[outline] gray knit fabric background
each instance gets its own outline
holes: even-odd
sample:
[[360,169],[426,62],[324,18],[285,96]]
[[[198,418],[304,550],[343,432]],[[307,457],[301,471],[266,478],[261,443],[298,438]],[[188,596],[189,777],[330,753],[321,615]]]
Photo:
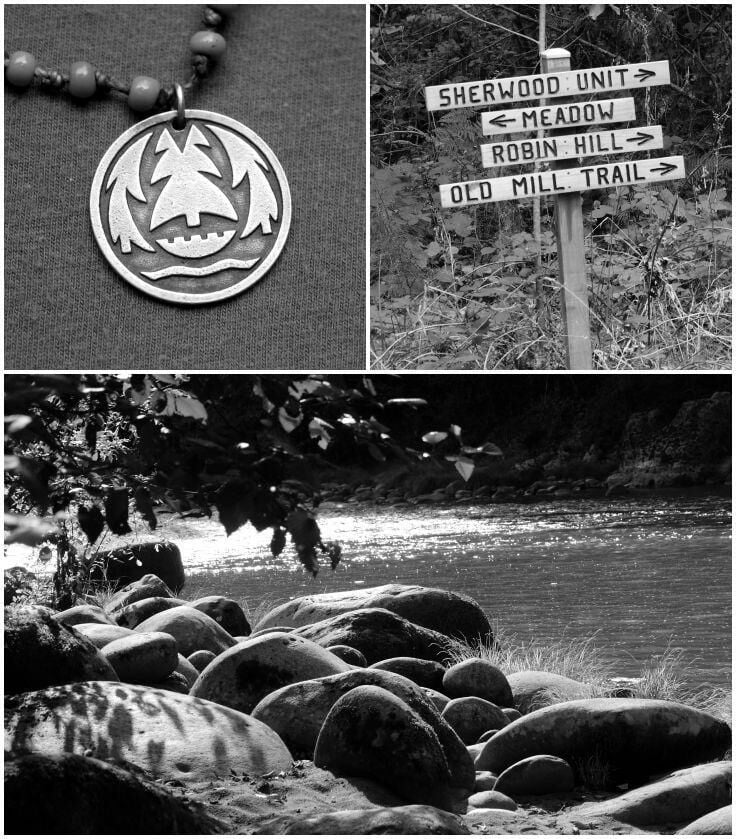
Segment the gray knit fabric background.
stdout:
[[[187,102],[188,106],[218,112],[242,122],[260,135],[278,156],[290,182],[294,211],[290,236],[276,266],[250,290],[223,303],[187,308],[164,303],[135,290],[109,267],[92,237],[88,208],[89,192],[95,169],[108,146],[136,120],[123,98],[113,95],[78,105],[70,97],[33,88],[21,93],[5,86],[5,369],[329,369],[365,368],[365,9],[363,5],[243,5],[223,32],[229,45],[225,57]],[[202,5],[21,5],[5,6],[5,50],[30,50],[44,67],[67,71],[74,60],[87,60],[116,79],[128,81],[137,74],[154,76],[165,84],[190,78],[188,38],[201,27]]]

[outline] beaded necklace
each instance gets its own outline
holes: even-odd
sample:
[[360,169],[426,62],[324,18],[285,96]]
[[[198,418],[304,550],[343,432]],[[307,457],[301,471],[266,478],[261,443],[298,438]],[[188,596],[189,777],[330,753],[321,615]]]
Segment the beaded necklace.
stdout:
[[43,68],[29,52],[18,51],[5,58],[5,81],[18,89],[35,84],[68,93],[78,101],[113,92],[123,94],[134,113],[152,114],[127,130],[105,152],[93,178],[90,196],[90,214],[94,236],[104,256],[119,275],[143,292],[166,301],[190,305],[218,301],[240,293],[261,279],[275,263],[285,244],[291,222],[291,197],[285,174],[273,151],[255,132],[231,118],[213,112],[185,109],[185,95],[206,77],[226,49],[226,39],[217,31],[238,7],[231,5],[206,5],[202,19],[207,28],[191,36],[192,76],[186,83],[163,86],[154,78],[138,75],[126,86],[81,60],[72,64],[68,74]]

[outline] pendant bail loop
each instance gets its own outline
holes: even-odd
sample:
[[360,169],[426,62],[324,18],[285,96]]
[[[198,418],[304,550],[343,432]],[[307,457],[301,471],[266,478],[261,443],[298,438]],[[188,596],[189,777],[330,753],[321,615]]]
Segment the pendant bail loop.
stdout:
[[176,108],[177,113],[173,123],[175,128],[178,130],[182,130],[186,124],[185,116],[184,95],[183,88],[179,83],[175,83],[174,88],[175,88]]

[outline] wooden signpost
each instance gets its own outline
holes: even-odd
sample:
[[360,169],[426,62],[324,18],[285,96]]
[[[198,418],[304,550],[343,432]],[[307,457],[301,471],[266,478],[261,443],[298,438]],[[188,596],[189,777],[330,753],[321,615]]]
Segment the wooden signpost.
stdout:
[[[456,209],[477,204],[550,195],[556,196],[555,223],[562,296],[562,318],[565,329],[568,369],[592,369],[592,360],[581,195],[586,190],[665,181],[685,177],[683,156],[629,160],[606,164],[570,167],[568,162],[591,156],[627,153],[662,148],[663,138],[661,126],[615,129],[585,133],[569,133],[579,126],[605,126],[635,119],[635,106],[632,97],[583,102],[563,101],[538,107],[498,110],[481,114],[482,132],[487,136],[551,129],[552,135],[480,145],[483,168],[549,163],[550,170],[440,185],[441,207]],[[425,93],[428,111],[508,103],[509,102],[579,96],[669,84],[669,62],[663,61],[571,71],[568,50],[551,49],[541,53],[542,73],[538,75],[427,87]]]

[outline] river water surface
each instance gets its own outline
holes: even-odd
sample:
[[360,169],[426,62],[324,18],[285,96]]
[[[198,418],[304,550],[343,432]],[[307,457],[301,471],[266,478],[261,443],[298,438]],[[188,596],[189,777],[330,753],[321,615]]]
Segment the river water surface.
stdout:
[[159,532],[179,543],[190,580],[184,596],[215,593],[246,600],[251,610],[264,601],[280,602],[303,594],[345,590],[394,582],[440,587],[471,595],[500,626],[523,642],[595,637],[595,645],[616,659],[621,676],[636,676],[645,662],[663,653],[669,644],[685,650],[689,682],[726,686],[731,684],[731,498],[700,494],[608,499],[582,499],[524,504],[392,507],[325,504],[318,517],[324,539],[341,542],[344,558],[334,573],[325,566],[316,579],[303,572],[289,546],[277,560],[269,555],[269,531],[259,534],[247,526],[228,538],[215,520],[191,519],[168,522]]

